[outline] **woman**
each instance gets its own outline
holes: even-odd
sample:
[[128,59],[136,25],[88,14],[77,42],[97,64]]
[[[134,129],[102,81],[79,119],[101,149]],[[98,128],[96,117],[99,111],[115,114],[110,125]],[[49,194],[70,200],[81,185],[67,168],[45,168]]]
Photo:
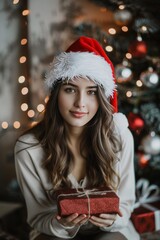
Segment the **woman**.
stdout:
[[[117,102],[113,69],[112,64],[105,52],[95,39],[85,37],[81,37],[64,52],[55,57],[46,78],[46,84],[51,92],[49,100],[46,106],[44,117],[42,121],[35,127],[18,139],[15,148],[15,159],[17,178],[26,202],[28,215],[27,221],[33,229],[30,239],[42,240],[43,239],[65,239],[72,238],[76,240],[89,239],[101,240],[104,239],[127,239],[138,240],[139,237],[129,219],[135,199],[135,185],[133,161],[133,139],[128,127],[128,123],[124,115],[120,113],[116,113],[117,109]],[[108,186],[116,191],[120,199],[120,207],[121,215],[104,213],[97,216],[92,216],[88,217],[88,213],[79,215],[75,213],[64,218],[58,215],[56,201],[54,194],[56,190],[70,188],[95,188]]]

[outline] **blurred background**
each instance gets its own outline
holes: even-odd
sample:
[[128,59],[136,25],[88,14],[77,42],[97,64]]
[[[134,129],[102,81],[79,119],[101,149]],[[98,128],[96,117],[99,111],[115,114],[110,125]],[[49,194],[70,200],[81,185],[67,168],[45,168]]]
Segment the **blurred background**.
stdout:
[[[0,210],[0,224],[2,220],[2,229],[20,236],[20,239],[26,239],[23,230],[8,227],[8,220],[6,216],[15,209],[19,209],[23,204],[23,200],[16,180],[14,164],[14,148],[15,142],[19,135],[41,119],[46,102],[48,98],[48,94],[43,84],[45,74],[49,64],[53,59],[54,55],[65,50],[75,39],[82,35],[93,37],[99,41],[114,64],[117,83],[119,102],[119,111],[123,112],[127,117],[129,122],[129,127],[133,134],[135,142],[135,167],[136,181],[143,178],[148,180],[152,184],[160,185],[160,69],[160,1],[158,0],[84,0],[79,1],[71,0],[0,0],[0,110],[0,202],[2,202]],[[17,210],[16,214],[25,215]],[[11,211],[6,210],[10,205]]]

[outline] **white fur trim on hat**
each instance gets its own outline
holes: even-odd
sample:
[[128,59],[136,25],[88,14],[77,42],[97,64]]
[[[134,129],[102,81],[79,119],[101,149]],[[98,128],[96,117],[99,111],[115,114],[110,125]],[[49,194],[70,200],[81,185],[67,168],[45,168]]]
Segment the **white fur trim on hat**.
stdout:
[[106,96],[108,97],[113,95],[113,91],[115,88],[115,84],[111,67],[104,58],[91,52],[63,52],[54,58],[53,62],[51,63],[49,72],[46,74],[46,78],[45,82],[48,88],[52,89],[57,81],[61,79],[62,81],[67,80],[72,80],[78,77],[88,78],[94,81],[96,84],[101,85],[104,87]]

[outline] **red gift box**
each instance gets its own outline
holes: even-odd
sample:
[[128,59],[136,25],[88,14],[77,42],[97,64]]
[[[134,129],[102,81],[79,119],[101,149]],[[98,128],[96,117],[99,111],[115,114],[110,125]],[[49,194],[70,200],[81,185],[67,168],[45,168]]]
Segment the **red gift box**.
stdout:
[[136,229],[139,233],[153,232],[154,231],[160,230],[160,194],[159,196],[160,191],[159,187],[157,185],[153,184],[150,185],[148,180],[142,178],[137,181],[136,188],[137,202],[135,203],[134,210],[131,216],[131,219]]
[[148,204],[143,204],[139,207],[135,209],[131,216],[131,219],[136,229],[139,233],[153,232],[154,231],[160,230],[160,201],[158,202],[156,202]]
[[99,188],[97,189],[71,189],[61,190],[57,191],[56,196],[57,194],[57,202],[58,212],[60,216],[66,216],[70,215],[74,213],[90,215],[97,215],[101,213],[116,213],[120,215],[119,206],[119,198],[114,191],[108,188]]

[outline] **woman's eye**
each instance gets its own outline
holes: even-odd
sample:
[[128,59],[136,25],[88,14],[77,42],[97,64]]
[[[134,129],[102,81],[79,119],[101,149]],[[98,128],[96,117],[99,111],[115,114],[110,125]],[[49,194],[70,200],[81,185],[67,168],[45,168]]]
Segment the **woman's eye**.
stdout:
[[89,90],[88,93],[90,95],[96,95],[97,94],[97,90]]
[[70,93],[75,93],[75,89],[73,88],[67,88],[66,87],[65,92]]

